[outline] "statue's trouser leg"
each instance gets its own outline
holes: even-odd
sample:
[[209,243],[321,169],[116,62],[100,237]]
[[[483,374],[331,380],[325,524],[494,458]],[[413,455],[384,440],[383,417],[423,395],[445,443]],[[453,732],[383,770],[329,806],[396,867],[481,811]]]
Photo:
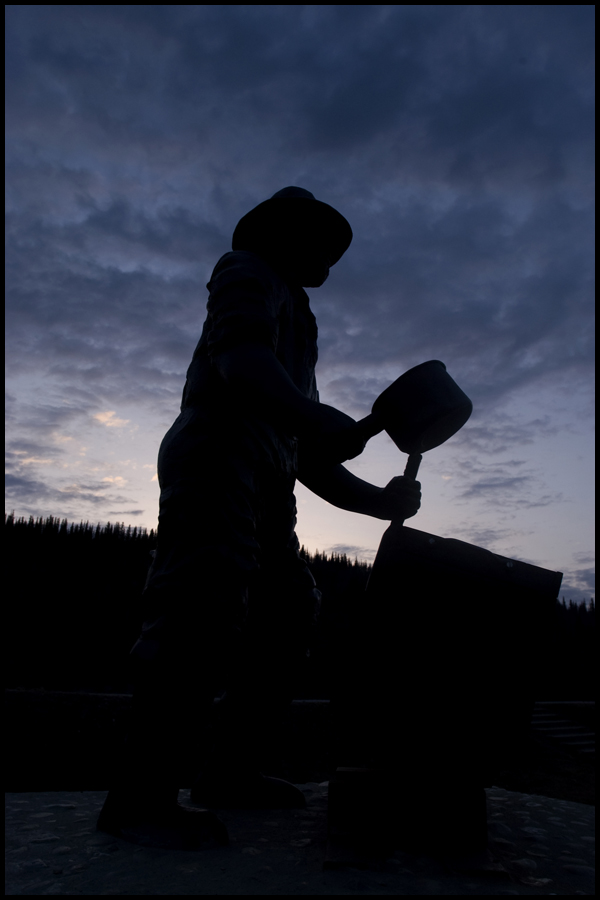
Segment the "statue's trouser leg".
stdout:
[[213,763],[219,769],[241,772],[263,770],[267,762],[277,757],[279,739],[285,716],[296,693],[307,661],[307,653],[312,643],[319,613],[321,595],[306,564],[299,555],[299,545],[294,531],[296,520],[295,500],[289,484],[282,484],[275,490],[263,492],[257,518],[257,535],[261,549],[261,570],[250,582],[247,619],[242,630],[240,649],[228,673],[226,693],[217,710]]
[[[306,641],[302,639],[302,634],[283,626],[280,630],[270,628],[260,635],[252,632],[244,635],[245,640],[226,683],[226,692],[218,706],[215,722],[213,761],[219,768],[245,771],[265,771],[265,765],[277,758],[282,725],[292,700],[295,696],[299,677],[306,662]],[[283,595],[282,602],[289,598]]]
[[[306,641],[316,621],[320,597],[310,573],[298,554],[292,478],[287,476],[266,487],[245,470],[238,472],[231,466],[222,474],[186,493],[185,502],[161,502],[157,554],[146,583],[143,633],[132,652],[135,687],[134,708],[125,752],[116,769],[111,792],[114,797],[145,798],[148,803],[173,802],[179,787],[189,786],[191,771],[207,758],[207,727],[216,690],[226,680],[228,688],[212,753],[208,751],[208,762],[241,771],[258,769],[275,720],[283,714],[293,696],[295,675],[306,657]],[[251,614],[248,621],[248,584],[252,586]]]
[[121,794],[141,793],[153,800],[162,796],[170,803],[180,787],[190,786],[198,757],[205,753],[214,698],[227,670],[238,653],[241,630],[246,615],[249,574],[256,568],[255,484],[253,474],[225,453],[198,454],[197,464],[201,479],[180,485],[178,490],[162,490],[156,552],[146,583],[143,598],[143,627],[131,654],[134,695],[133,711],[125,752],[116,768],[114,784]]
[[179,640],[165,636],[163,641],[139,640],[131,653],[134,694],[130,724],[123,754],[115,769],[111,793],[127,803],[147,804],[153,808],[163,803],[169,805],[176,801],[179,788],[191,785],[199,756],[206,751],[214,697],[217,689],[219,672],[227,658],[234,658],[239,648],[239,630],[226,629],[223,625],[206,625],[203,642],[187,640],[185,630],[177,629]]

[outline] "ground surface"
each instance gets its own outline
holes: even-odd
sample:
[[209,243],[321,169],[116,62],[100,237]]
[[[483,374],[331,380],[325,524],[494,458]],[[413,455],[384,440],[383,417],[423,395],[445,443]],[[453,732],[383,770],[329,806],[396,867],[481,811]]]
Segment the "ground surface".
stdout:
[[[594,895],[594,806],[496,788],[487,789],[490,850],[507,869],[507,878],[475,876],[454,872],[430,857],[409,855],[398,851],[374,870],[355,869],[323,870],[327,831],[327,784],[299,784],[307,799],[307,810],[215,810],[229,830],[231,846],[201,851],[167,851],[146,849],[95,831],[96,818],[106,796],[106,791],[18,793],[6,794],[7,895],[95,895],[99,894],[242,895],[338,894],[373,895]],[[187,792],[181,791],[180,802],[186,803]]]

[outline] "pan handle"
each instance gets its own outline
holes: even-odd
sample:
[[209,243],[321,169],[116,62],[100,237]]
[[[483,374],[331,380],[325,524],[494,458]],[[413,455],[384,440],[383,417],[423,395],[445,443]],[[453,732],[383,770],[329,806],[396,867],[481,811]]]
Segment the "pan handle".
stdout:
[[[412,479],[416,480],[416,476],[422,459],[422,455],[418,453],[411,453],[408,457],[407,463],[403,475]],[[403,526],[405,520],[397,519],[391,521],[394,526]]]
[[412,479],[415,480],[417,475],[420,464],[422,460],[422,454],[417,453],[413,453],[409,455],[403,475]]

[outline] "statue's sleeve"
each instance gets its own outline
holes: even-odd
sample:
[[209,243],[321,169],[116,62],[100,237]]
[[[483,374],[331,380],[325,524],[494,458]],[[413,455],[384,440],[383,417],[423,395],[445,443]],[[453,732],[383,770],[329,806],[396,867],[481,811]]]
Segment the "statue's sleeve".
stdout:
[[276,352],[279,330],[279,311],[282,300],[281,292],[268,267],[252,254],[239,252],[229,252],[219,261],[207,286],[210,294],[207,306],[208,316],[208,352],[211,357],[242,343],[261,343]]

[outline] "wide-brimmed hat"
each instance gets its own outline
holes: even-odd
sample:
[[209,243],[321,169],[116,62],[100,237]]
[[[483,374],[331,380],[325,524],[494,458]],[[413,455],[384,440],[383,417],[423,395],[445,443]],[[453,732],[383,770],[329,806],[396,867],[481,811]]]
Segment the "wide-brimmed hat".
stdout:
[[311,192],[299,187],[291,186],[278,191],[269,199],[262,202],[241,218],[234,231],[232,241],[232,250],[251,250],[262,238],[284,240],[287,234],[291,237],[299,231],[309,234],[317,235],[324,240],[328,248],[330,265],[337,263],[352,241],[352,230],[347,220],[339,212],[329,205],[316,199]]

